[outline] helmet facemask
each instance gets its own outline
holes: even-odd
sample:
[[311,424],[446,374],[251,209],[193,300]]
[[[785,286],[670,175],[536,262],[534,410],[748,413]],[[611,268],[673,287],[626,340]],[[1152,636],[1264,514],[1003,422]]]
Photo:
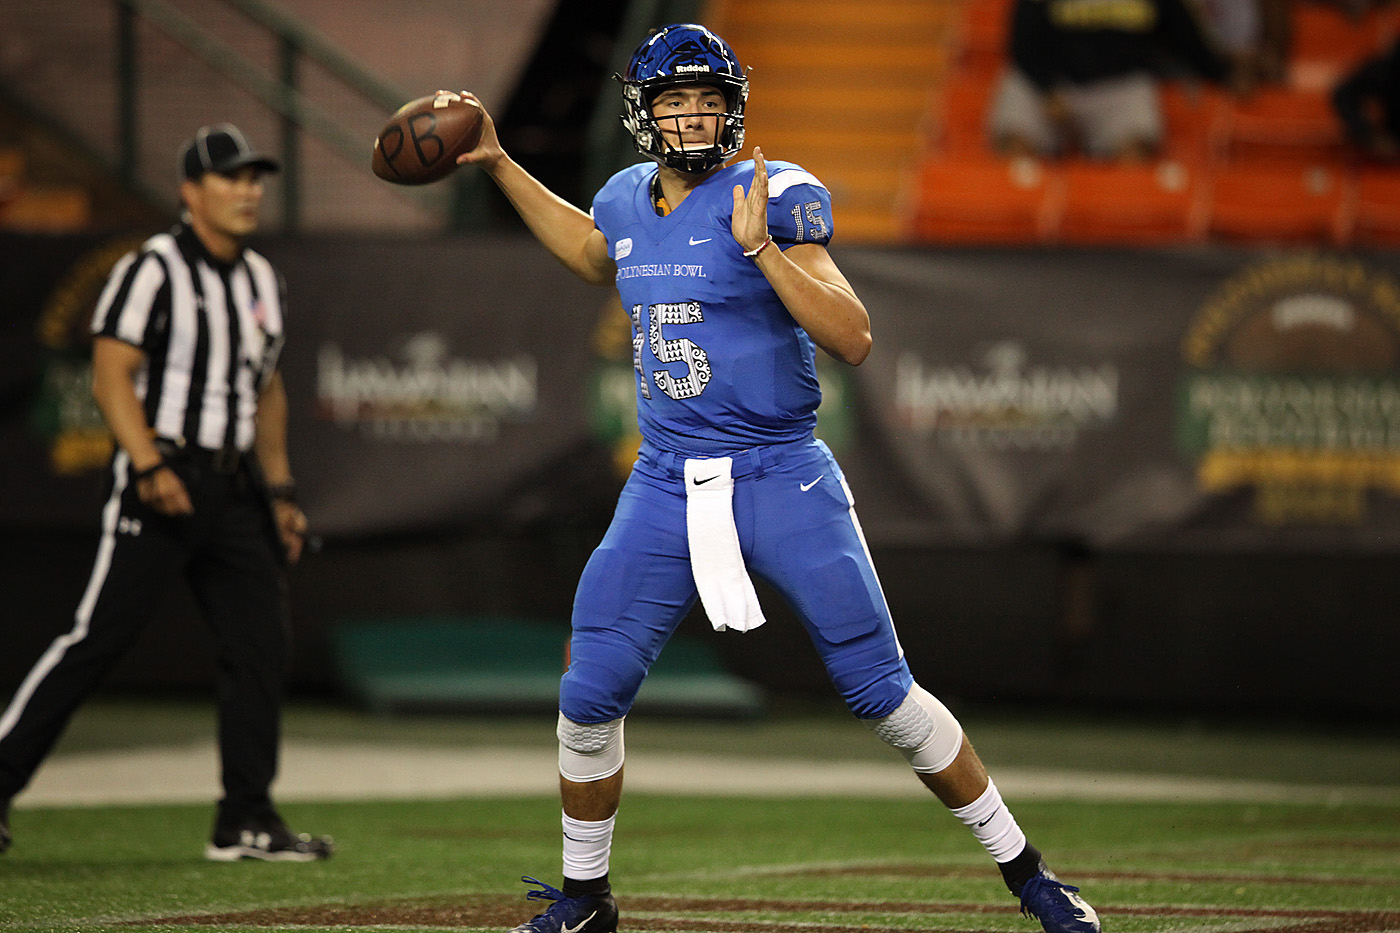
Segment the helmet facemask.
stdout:
[[[686,24],[669,26],[645,40],[634,55],[626,77],[617,76],[623,86],[624,110],[621,121],[631,134],[638,151],[662,165],[687,173],[701,173],[716,168],[741,151],[744,139],[744,111],[748,94],[748,80],[732,51],[722,39],[700,26]],[[713,145],[674,148],[662,135],[662,123],[692,115],[676,114],[655,118],[652,107],[658,95],[671,88],[696,85],[716,88],[727,102],[724,112],[694,114],[720,122]]]

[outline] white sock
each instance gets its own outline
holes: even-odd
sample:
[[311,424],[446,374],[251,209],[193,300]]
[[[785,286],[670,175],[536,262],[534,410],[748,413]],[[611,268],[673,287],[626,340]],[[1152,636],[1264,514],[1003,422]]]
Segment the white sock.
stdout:
[[997,862],[1002,863],[1014,859],[1026,846],[1026,837],[1003,801],[994,783],[989,780],[988,788],[980,797],[969,805],[951,810],[954,815],[967,826]]
[[562,818],[563,834],[563,877],[579,881],[585,881],[603,877],[609,870],[610,851],[616,815],[603,821],[593,822],[576,820],[564,814]]

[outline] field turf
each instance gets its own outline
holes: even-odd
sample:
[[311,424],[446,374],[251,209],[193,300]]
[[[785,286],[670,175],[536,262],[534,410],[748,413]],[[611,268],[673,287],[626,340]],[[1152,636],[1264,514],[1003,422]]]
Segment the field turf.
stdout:
[[[1298,788],[1298,799],[1180,799],[1167,797],[1010,800],[1018,818],[1066,881],[1080,885],[1110,931],[1348,933],[1400,932],[1400,739],[1393,728],[1094,719],[966,710],[959,714],[993,769],[1098,765],[1106,773],[1187,779],[1247,779]],[[207,805],[18,806],[12,818],[17,845],[0,859],[0,931],[313,930],[504,930],[535,912],[521,874],[558,884],[558,803],[552,796],[283,803],[289,823],[337,836],[338,853],[317,864],[208,863],[199,856],[212,812]],[[1038,931],[1039,925],[1020,916],[991,863],[963,828],[930,799],[706,795],[629,794],[621,812],[611,872],[622,912],[621,929],[767,933]],[[628,721],[628,759],[683,750],[822,762],[892,755],[860,727],[825,710],[781,712],[758,722]],[[382,746],[552,746],[549,721],[536,717],[368,717],[336,708],[296,707],[287,716],[289,739],[360,740]],[[205,705],[108,701],[84,708],[56,754],[207,737],[212,715]],[[1329,800],[1326,787],[1346,789]]]

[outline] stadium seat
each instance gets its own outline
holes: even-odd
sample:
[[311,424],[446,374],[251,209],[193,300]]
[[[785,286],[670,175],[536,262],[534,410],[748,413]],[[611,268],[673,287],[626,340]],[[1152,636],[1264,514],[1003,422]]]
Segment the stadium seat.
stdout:
[[913,205],[911,237],[925,242],[1022,244],[1046,242],[1053,238],[1058,222],[1061,195],[1059,170],[1031,159],[1005,160],[982,155],[929,160],[920,168]]
[[1352,240],[1355,245],[1391,248],[1400,247],[1400,172],[1388,167],[1363,167],[1358,171],[1356,179]]
[[0,229],[28,233],[44,233],[48,234],[78,232],[89,226],[92,220],[92,197],[87,190],[76,186],[44,186],[24,184],[9,190],[0,204]]
[[1265,87],[1257,90],[1246,99],[1233,99],[1226,105],[1221,136],[1221,156],[1232,161],[1268,159],[1305,163],[1337,161],[1344,157],[1346,150],[1341,124],[1333,110],[1328,92],[1324,89],[1306,90],[1289,87]]
[[932,109],[934,123],[929,129],[928,135],[932,150],[943,156],[969,156],[985,153],[988,145],[986,122],[988,112],[999,76],[999,72],[993,75],[973,74],[958,75],[945,82]]
[[1222,239],[1300,244],[1334,244],[1348,240],[1348,174],[1337,166],[1247,161],[1216,165],[1211,183],[1208,234]]
[[1066,243],[1103,244],[1169,244],[1200,240],[1204,235],[1207,206],[1201,168],[1196,164],[1171,160],[1129,165],[1073,160],[1063,167],[1064,203],[1058,239]]
[[955,58],[958,69],[965,74],[992,75],[999,73],[1006,59],[1013,0],[965,0],[957,35],[957,54]]
[[1198,165],[1208,160],[1220,150],[1226,125],[1227,107],[1224,94],[1218,88],[1191,82],[1171,81],[1160,84],[1160,96],[1165,124],[1163,157]]
[[1393,4],[1375,7],[1357,17],[1350,16],[1335,5],[1319,3],[1292,3],[1290,9],[1292,24],[1292,43],[1289,59],[1289,83],[1295,87],[1314,90],[1327,90],[1348,70],[1365,58],[1381,50],[1400,33],[1400,8]]

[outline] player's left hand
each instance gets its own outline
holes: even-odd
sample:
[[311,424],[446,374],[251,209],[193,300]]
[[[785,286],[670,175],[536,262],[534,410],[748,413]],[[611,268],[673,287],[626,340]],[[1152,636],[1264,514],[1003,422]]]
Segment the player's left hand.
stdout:
[[274,507],[278,534],[289,564],[297,564],[303,549],[308,524],[306,517],[295,502],[276,501]]
[[753,155],[754,175],[752,183],[746,196],[741,185],[734,185],[733,193],[732,232],[743,251],[751,251],[762,245],[768,236],[768,175],[765,161],[760,148],[755,147]]

